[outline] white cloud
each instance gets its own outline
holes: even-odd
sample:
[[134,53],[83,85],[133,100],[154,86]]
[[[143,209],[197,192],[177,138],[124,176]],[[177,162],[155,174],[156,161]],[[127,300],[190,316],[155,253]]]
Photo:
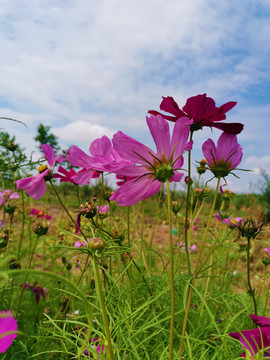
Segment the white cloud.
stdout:
[[254,173],[255,174],[260,174],[262,170],[269,172],[270,168],[270,155],[264,155],[266,156],[259,157],[255,156],[251,156],[245,159],[245,163]]
[[59,137],[60,140],[66,140],[71,141],[75,143],[90,143],[97,138],[101,137],[105,135],[111,139],[115,131],[109,129],[102,126],[96,124],[92,124],[84,121],[78,121],[69,124],[63,127],[53,128],[52,131],[55,135]]

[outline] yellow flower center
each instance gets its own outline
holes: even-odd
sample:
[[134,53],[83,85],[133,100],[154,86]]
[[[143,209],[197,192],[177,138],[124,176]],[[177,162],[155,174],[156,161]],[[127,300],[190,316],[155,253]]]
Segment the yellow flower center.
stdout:
[[48,169],[47,165],[42,165],[38,167],[38,171],[40,174],[47,170]]

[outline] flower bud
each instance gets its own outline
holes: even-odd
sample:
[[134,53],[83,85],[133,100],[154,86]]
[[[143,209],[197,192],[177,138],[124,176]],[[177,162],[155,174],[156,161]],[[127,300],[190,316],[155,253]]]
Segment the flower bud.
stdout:
[[88,219],[90,218],[94,218],[97,212],[97,208],[95,203],[91,201],[88,201],[84,203],[86,204],[81,204],[79,213],[84,216],[84,217]]
[[201,159],[200,164],[197,168],[197,173],[201,175],[202,174],[206,172],[207,168],[205,167],[206,163],[206,159],[202,158],[204,159]]
[[18,147],[19,146],[12,141],[10,141],[7,143],[7,147],[9,151],[14,152]]
[[258,222],[250,218],[244,221],[243,222],[240,227],[240,228],[242,235],[243,236],[249,238],[254,238],[261,232],[263,223],[258,224]]
[[49,222],[45,220],[43,220],[43,221],[39,223],[35,223],[33,226],[33,232],[39,236],[45,235],[48,231],[49,227]]
[[88,243],[88,245],[89,249],[94,250],[100,250],[104,249],[105,245],[105,243],[103,239],[99,238],[91,238]]
[[192,185],[193,181],[192,178],[188,177],[187,175],[184,179],[184,180],[187,185],[189,185],[187,184]]
[[21,266],[19,262],[17,262],[15,258],[12,258],[9,263],[9,268],[12,269],[21,269]]
[[15,211],[16,207],[8,204],[6,207],[5,205],[4,212],[10,214],[8,215],[12,215]]
[[180,203],[177,201],[172,201],[171,205],[171,209],[174,215],[176,216],[179,211],[180,211],[181,207]]

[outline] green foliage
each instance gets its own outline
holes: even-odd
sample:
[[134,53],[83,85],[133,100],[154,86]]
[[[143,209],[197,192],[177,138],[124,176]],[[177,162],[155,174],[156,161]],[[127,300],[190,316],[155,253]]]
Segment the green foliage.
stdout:
[[60,150],[60,146],[59,148],[57,137],[53,134],[50,134],[50,131],[51,127],[49,126],[44,126],[43,124],[39,124],[37,130],[37,134],[34,138],[35,142],[39,142],[39,147],[41,150],[41,145],[46,144],[48,144],[52,146],[52,147],[56,152]]
[[2,184],[2,187],[14,187],[13,182],[15,174],[21,167],[27,159],[23,148],[21,148],[19,144],[16,144],[15,136],[11,137],[9,133],[2,131],[0,133],[0,147],[1,151],[0,160],[0,168]]

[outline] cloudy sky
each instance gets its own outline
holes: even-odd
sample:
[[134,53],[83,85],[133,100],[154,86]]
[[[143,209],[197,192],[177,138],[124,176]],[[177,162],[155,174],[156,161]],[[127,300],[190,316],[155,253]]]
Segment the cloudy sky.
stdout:
[[[87,150],[90,142],[105,134],[111,138],[116,131],[120,130],[152,147],[152,141],[145,120],[148,109],[158,109],[162,96],[173,96],[180,106],[184,105],[188,97],[204,93],[215,99],[217,107],[229,101],[238,101],[237,105],[227,116],[227,122],[242,122],[246,126],[238,138],[245,152],[241,168],[254,169],[253,173],[239,173],[241,180],[228,176],[229,187],[235,191],[249,191],[249,182],[256,182],[260,177],[259,168],[270,169],[269,132],[270,102],[270,0],[128,0],[26,0],[0,0],[1,85],[0,90],[0,116],[11,117],[25,122],[28,128],[2,120],[0,127],[11,133],[29,154],[37,147],[33,140],[38,124],[50,125],[53,133],[59,137],[59,142],[64,148],[73,143]],[[201,145],[209,136],[216,140],[220,134],[218,130],[205,129],[195,133],[193,161],[201,159]]]

